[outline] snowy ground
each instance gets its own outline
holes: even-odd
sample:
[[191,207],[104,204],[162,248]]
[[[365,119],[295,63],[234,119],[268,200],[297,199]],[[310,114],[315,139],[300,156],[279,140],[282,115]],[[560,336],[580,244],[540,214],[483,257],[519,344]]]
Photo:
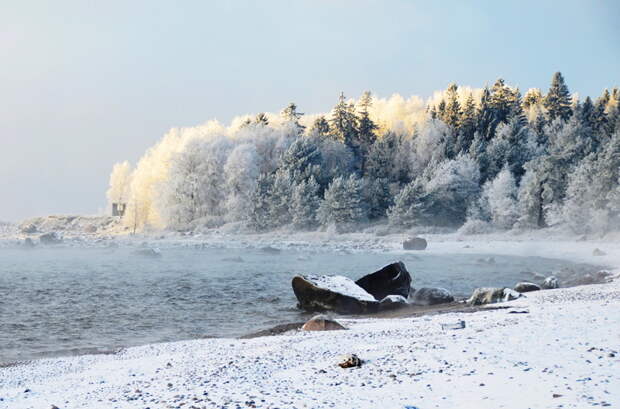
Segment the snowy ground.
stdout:
[[[620,314],[620,281],[613,283],[531,293],[525,298],[501,305],[510,308],[472,313],[456,313],[404,319],[343,321],[350,330],[321,333],[294,333],[248,340],[212,339],[153,345],[127,349],[117,354],[51,359],[0,369],[0,408],[143,408],[233,408],[242,407],[289,408],[408,408],[583,408],[593,406],[620,405]],[[620,272],[619,242],[587,242],[514,239],[484,236],[462,241],[457,236],[428,236],[428,252],[449,253],[474,251],[478,254],[537,255],[607,265]],[[399,253],[399,237],[376,238],[350,235],[337,240],[343,248],[361,252],[366,247]],[[287,240],[270,239],[275,246],[321,245],[321,240],[313,236]],[[354,353],[364,360],[362,368],[344,369],[337,366],[339,355]],[[466,321],[466,329],[443,330],[441,325],[460,321]],[[594,257],[593,248],[599,248],[608,255]]]

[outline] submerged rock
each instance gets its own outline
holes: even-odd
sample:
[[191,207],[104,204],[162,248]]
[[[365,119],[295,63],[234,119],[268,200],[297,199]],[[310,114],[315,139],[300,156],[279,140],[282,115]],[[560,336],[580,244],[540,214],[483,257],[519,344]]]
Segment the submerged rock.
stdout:
[[261,248],[260,247],[260,251],[270,254],[277,254],[281,253],[281,250],[277,248],[270,246],[266,246]]
[[139,249],[134,252],[134,254],[140,256],[144,257],[157,258],[162,256],[160,255],[162,255],[160,250],[156,248],[142,248],[144,249]]
[[342,368],[348,368],[359,367],[363,364],[361,360],[357,355],[353,354],[349,354],[341,357],[340,362],[339,360],[338,365]]
[[301,329],[305,331],[320,331],[341,330],[345,330],[346,328],[336,321],[332,319],[325,315],[317,315],[312,318],[305,323]]
[[608,254],[598,248],[595,248],[593,251],[593,256],[604,256]]
[[407,299],[402,296],[398,295],[389,295],[385,297],[380,301],[380,305],[379,307],[381,311],[391,310],[401,308],[408,305]]
[[412,279],[404,264],[400,261],[386,266],[378,271],[358,279],[355,283],[356,284],[370,294],[377,300],[381,300],[390,295],[400,295],[406,299],[409,295]]
[[492,303],[505,302],[513,300],[521,297],[521,294],[511,289],[507,288],[477,288],[473,293],[471,297],[466,302],[471,305],[480,305]]
[[341,276],[314,276],[310,275],[304,276],[298,275],[293,278],[292,283],[293,290],[298,300],[298,307],[305,310],[312,311],[319,311],[332,310],[340,313],[351,314],[368,313],[377,312],[379,308],[379,303],[372,295],[368,293],[349,278]]
[[62,243],[62,237],[56,232],[50,232],[39,236],[39,239],[40,243],[45,244],[58,244]]
[[530,292],[534,291],[538,291],[542,289],[539,285],[529,282],[520,282],[515,285],[514,290],[520,293]]
[[419,305],[433,305],[447,303],[454,301],[454,297],[447,289],[443,288],[421,288],[416,290],[412,298],[413,303]]
[[408,239],[403,242],[403,249],[408,250],[425,250],[427,247],[427,241],[423,238],[417,237],[413,237]]
[[35,246],[35,245],[34,241],[30,238],[25,238],[22,244],[22,246],[25,248],[34,248]]
[[542,289],[554,289],[559,288],[559,283],[558,279],[554,276],[549,276],[543,281],[542,286],[541,284]]

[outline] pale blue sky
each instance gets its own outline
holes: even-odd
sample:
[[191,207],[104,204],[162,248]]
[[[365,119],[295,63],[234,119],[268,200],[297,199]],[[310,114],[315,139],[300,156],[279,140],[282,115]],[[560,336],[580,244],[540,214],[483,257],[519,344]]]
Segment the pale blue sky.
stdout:
[[596,96],[605,88],[620,82],[620,2],[615,0],[565,1],[373,1],[369,0],[245,1],[56,1],[0,0],[0,221],[54,213],[93,213],[104,207],[109,172],[114,162],[128,159],[134,162],[171,127],[196,125],[214,117],[224,122],[241,113],[278,110],[291,100],[297,102],[303,112],[315,112],[330,109],[341,90],[354,97],[367,88],[381,96],[394,94],[427,96],[451,82],[480,87],[500,76],[524,90],[533,87],[547,88],[553,71],[562,70],[571,91]]

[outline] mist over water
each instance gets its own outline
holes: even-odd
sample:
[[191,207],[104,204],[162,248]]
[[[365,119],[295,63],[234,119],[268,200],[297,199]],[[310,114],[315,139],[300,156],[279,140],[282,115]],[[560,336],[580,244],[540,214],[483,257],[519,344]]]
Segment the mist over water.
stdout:
[[403,260],[414,278],[413,287],[434,286],[445,287],[458,297],[468,297],[474,288],[484,286],[512,286],[520,280],[534,280],[531,271],[546,275],[563,271],[585,271],[594,267],[545,258],[504,256],[456,255],[411,254],[319,252],[306,249],[269,252],[259,249],[191,248],[163,248],[160,257],[150,257],[138,254],[136,248],[77,248],[0,249],[0,363],[50,356],[109,351],[119,347],[205,337],[235,337],[282,323],[304,320],[309,315],[296,309],[296,301],[290,283],[295,274],[340,274],[356,279],[394,261]]

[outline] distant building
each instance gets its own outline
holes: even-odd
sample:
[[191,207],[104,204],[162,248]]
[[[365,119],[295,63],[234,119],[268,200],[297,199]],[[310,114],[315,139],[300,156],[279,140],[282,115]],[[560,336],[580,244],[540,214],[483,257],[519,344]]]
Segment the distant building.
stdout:
[[126,203],[112,203],[112,215],[114,216],[118,216],[123,217],[125,213],[126,207]]

